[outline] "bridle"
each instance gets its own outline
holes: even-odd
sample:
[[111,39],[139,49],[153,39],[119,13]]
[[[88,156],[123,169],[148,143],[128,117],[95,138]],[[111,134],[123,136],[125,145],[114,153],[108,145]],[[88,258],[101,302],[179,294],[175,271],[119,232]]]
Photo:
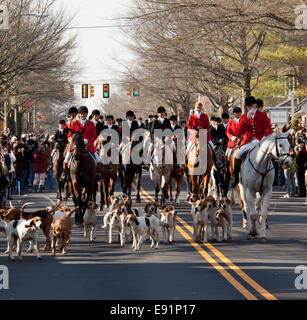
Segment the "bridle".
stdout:
[[[283,153],[281,154],[278,147],[278,140],[280,140],[284,139],[288,140],[288,137],[277,137],[276,135],[275,139],[275,143],[273,147],[271,149],[269,153],[264,152],[261,148],[261,144],[259,150],[263,153],[267,155],[270,154],[272,155],[274,160],[276,160],[282,165],[285,161],[287,158],[291,156],[290,153]],[[272,152],[274,148],[275,146],[276,156],[274,156],[274,154]]]
[[[279,161],[280,164],[282,165],[285,161],[290,155],[289,153],[285,153],[281,154],[280,153],[278,146],[278,140],[287,139],[289,138],[285,137],[279,137],[275,136],[275,142],[270,151],[269,152],[265,152],[261,149],[261,145],[259,146],[259,150],[263,153],[268,156],[271,155],[273,156],[272,158]],[[274,165],[273,164],[271,168],[268,168],[271,161],[270,162],[269,160],[266,168],[266,172],[262,173],[258,170],[256,169],[251,160],[250,155],[253,150],[257,147],[257,145],[252,149],[250,150],[248,154],[249,162],[253,169],[260,175],[261,175],[261,181],[260,190],[259,192],[261,196],[263,192],[263,187],[264,179],[267,174],[274,169]],[[275,157],[272,152],[274,148],[274,146],[276,151],[276,155]]]

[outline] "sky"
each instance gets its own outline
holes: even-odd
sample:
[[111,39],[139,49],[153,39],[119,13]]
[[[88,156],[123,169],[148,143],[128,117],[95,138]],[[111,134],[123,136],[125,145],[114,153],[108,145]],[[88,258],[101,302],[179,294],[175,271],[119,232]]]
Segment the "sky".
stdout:
[[[78,46],[75,52],[75,57],[82,68],[82,71],[75,84],[75,90],[76,102],[88,106],[90,110],[101,106],[102,88],[102,83],[110,83],[110,91],[112,95],[112,89],[117,91],[115,80],[118,76],[117,70],[123,70],[122,63],[132,60],[132,56],[121,43],[128,41],[122,34],[121,28],[116,28],[90,29],[72,29],[67,32],[77,35],[77,40]],[[126,14],[133,0],[58,0],[57,5],[58,8],[63,7],[68,14],[76,14],[71,26],[75,27],[106,26],[119,24],[124,22],[113,21],[117,18]],[[95,97],[90,99],[81,99],[81,83],[87,83],[95,86]]]

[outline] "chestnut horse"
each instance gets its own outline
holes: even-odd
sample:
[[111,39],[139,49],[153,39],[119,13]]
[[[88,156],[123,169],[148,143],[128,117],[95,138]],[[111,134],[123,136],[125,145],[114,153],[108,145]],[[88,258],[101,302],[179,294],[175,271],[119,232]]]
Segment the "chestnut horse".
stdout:
[[200,134],[196,133],[193,145],[187,150],[188,166],[187,164],[190,186],[190,193],[187,198],[190,199],[192,195],[198,196],[200,192],[199,185],[201,185],[202,190],[201,194],[204,199],[207,196],[208,192],[211,175],[211,170],[213,166],[213,161],[211,151],[208,145],[206,147],[206,151],[205,155],[207,159],[206,167],[204,169],[205,171],[203,175],[199,175],[195,174],[195,170],[199,169],[200,161],[199,157],[200,157],[199,135]]

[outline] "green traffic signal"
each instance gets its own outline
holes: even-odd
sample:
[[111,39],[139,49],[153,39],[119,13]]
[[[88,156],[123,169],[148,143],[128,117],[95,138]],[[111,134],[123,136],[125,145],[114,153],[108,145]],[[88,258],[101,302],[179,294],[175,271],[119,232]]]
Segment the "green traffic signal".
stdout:
[[139,90],[134,89],[133,92],[133,96],[139,96]]

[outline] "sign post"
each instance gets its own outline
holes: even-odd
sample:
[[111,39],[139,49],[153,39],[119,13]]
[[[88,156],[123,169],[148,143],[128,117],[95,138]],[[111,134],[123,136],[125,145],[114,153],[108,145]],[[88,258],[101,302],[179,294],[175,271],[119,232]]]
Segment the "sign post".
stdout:
[[287,110],[270,110],[270,115],[271,123],[274,124],[279,125],[284,125],[289,123],[289,111]]

